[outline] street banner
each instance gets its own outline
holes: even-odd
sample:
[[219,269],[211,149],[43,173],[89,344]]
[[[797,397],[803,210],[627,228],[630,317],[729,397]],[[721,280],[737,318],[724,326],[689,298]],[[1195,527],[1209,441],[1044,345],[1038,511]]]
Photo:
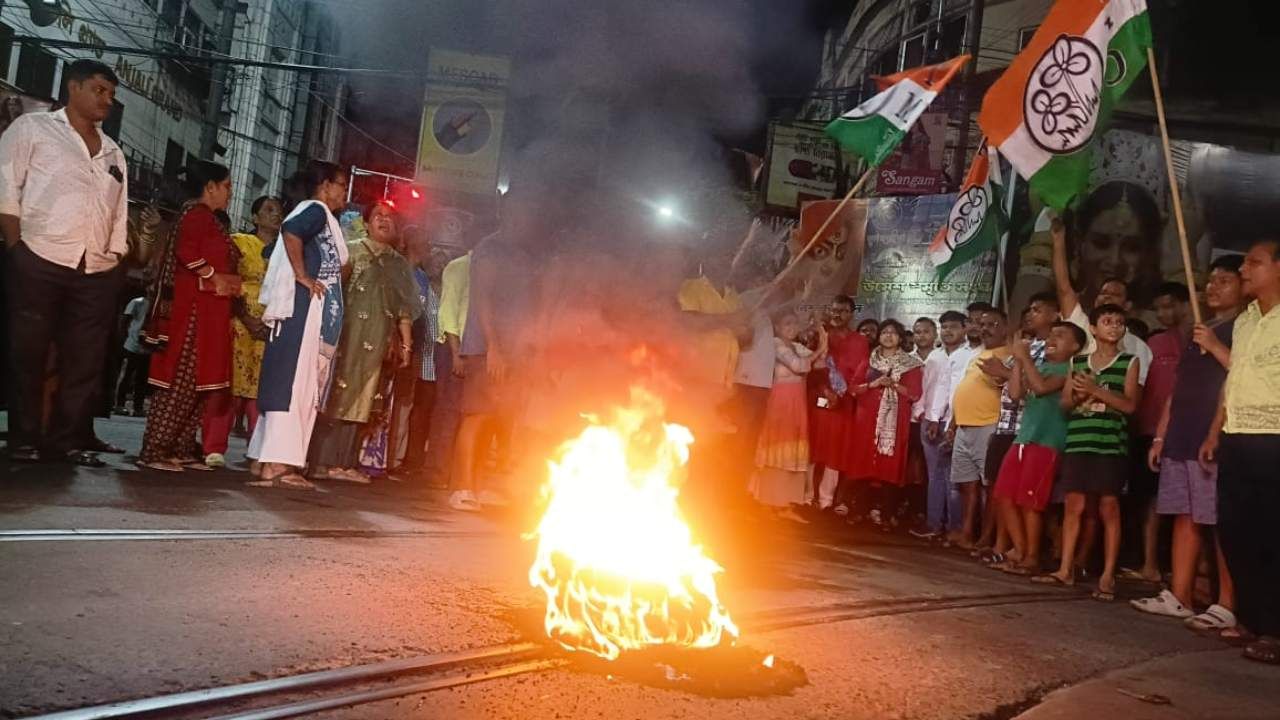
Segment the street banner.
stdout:
[[952,271],[986,252],[995,249],[1008,224],[1002,205],[999,189],[999,163],[994,150],[987,144],[976,155],[962,187],[944,225],[939,229],[929,248],[929,259],[937,269],[939,281],[944,281]]
[[[798,283],[797,297],[803,302],[825,306],[836,294],[852,294],[857,285],[858,271],[862,261],[866,239],[868,200],[859,199],[845,203],[839,217],[827,224],[822,236],[797,265],[793,277]],[[837,199],[805,202],[801,207],[799,224],[792,238],[792,254],[797,253],[809,245],[814,236],[841,203]]]
[[798,210],[800,203],[813,200],[830,198],[835,195],[837,186],[837,149],[834,141],[824,133],[821,126],[774,122],[770,124],[767,180],[765,188],[765,201],[767,205],[785,209],[793,213]]
[[847,151],[861,157],[871,165],[878,165],[897,147],[909,129],[962,66],[971,58],[967,55],[963,55],[943,63],[916,68],[876,79],[881,91],[865,102],[828,124],[825,131]]
[[947,116],[946,112],[925,112],[910,129],[901,143],[877,169],[876,193],[881,196],[938,194],[944,190],[944,177],[943,166],[946,142]]
[[506,58],[432,49],[429,58],[429,74],[421,126],[415,180],[428,188],[491,196],[496,192],[501,154],[507,87],[510,76],[510,61]]
[[1152,40],[1145,0],[1058,0],[1027,46],[987,92],[978,120],[982,130],[1042,200],[1056,209],[1064,209],[1088,184],[1093,139],[1107,128],[1112,111],[1132,83],[1144,70]]
[[945,310],[961,310],[975,300],[990,301],[995,275],[995,252],[987,251],[952,271],[945,280],[941,279],[930,259],[929,248],[933,233],[948,219],[956,200],[955,193],[926,196],[870,199],[866,215],[865,248],[857,284],[858,318],[896,318],[908,326],[920,316],[936,318]]

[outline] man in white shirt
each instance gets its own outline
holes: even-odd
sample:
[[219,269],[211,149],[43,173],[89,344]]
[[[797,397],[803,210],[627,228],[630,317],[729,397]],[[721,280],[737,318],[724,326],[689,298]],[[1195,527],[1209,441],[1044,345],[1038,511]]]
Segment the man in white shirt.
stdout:
[[[65,110],[29,113],[17,118],[0,139],[0,231],[6,240],[12,373],[9,446],[11,459],[20,461],[63,460],[94,467],[104,464],[93,454],[75,450],[89,445],[97,390],[101,385],[122,274],[120,264],[127,252],[127,171],[122,151],[98,126],[110,115],[118,79],[109,67],[93,60],[78,60],[64,70],[69,95]],[[50,345],[56,346],[57,389],[48,426],[44,427],[44,376]]]
[[[750,318],[751,337],[749,343],[742,343],[735,370],[733,394],[728,407],[735,429],[732,473],[743,488],[754,468],[755,450],[773,380],[775,360],[775,349],[773,329],[768,313],[757,309]],[[754,307],[759,304],[765,289],[759,288],[740,295],[745,307]]]
[[950,483],[950,448],[946,443],[945,430],[951,418],[953,396],[970,362],[982,350],[969,345],[966,335],[968,320],[964,313],[949,310],[940,317],[940,335],[943,347],[929,354],[923,372],[923,390],[920,404],[923,414],[921,418],[921,437],[928,473],[927,512],[927,525],[923,532],[912,532],[918,537],[933,538],[947,531],[959,531],[963,518],[963,506],[958,488]]

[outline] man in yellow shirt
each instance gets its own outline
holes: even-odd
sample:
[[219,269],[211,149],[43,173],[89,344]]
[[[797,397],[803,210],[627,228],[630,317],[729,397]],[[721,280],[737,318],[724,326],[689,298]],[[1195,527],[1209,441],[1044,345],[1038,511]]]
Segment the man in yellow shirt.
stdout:
[[446,346],[436,356],[437,397],[431,416],[427,454],[425,460],[426,484],[436,487],[449,487],[453,446],[460,420],[460,411],[463,368],[460,352],[461,337],[465,328],[469,301],[471,252],[467,253],[447,263],[442,273],[438,322],[439,335],[433,341]]
[[1008,344],[1008,320],[1003,310],[993,308],[983,313],[981,323],[983,349],[970,363],[954,394],[952,423],[948,431],[953,446],[950,482],[960,488],[964,501],[964,520],[959,535],[949,538],[962,548],[972,548],[979,503],[979,486],[986,497],[994,479],[986,477],[985,468],[987,451],[998,422],[1000,410],[1000,391],[1010,372],[1004,364],[1011,354]]
[[[698,379],[713,385],[727,388],[732,387],[740,348],[738,338],[734,331],[727,327],[709,327],[700,332],[697,352],[696,367]],[[678,294],[678,303],[683,312],[704,315],[732,315],[742,310],[741,300],[733,289],[726,287],[723,294],[706,275],[683,281]]]
[[1280,665],[1280,534],[1274,529],[1280,513],[1280,403],[1280,237],[1254,241],[1241,267],[1244,293],[1255,298],[1237,318],[1233,330],[1230,366],[1214,428],[1199,452],[1202,465],[1218,460],[1218,533],[1223,553],[1235,584],[1238,622],[1259,637],[1244,649],[1245,658]]

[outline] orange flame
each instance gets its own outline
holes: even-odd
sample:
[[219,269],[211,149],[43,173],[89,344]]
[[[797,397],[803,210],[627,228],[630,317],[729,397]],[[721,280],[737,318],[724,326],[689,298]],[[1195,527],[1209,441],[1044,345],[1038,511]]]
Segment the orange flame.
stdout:
[[539,546],[528,576],[532,585],[543,590],[547,599],[545,626],[547,634],[567,649],[585,651],[613,660],[623,651],[665,644],[707,649],[719,645],[726,634],[735,639],[739,632],[717,597],[715,575],[723,570],[697,546],[678,508],[676,478],[686,464],[693,435],[686,427],[662,422],[663,404],[644,389],[633,388],[631,408],[616,408],[608,425],[589,417],[589,426],[576,438],[563,444],[549,465],[549,477],[543,491],[548,505],[533,535]]

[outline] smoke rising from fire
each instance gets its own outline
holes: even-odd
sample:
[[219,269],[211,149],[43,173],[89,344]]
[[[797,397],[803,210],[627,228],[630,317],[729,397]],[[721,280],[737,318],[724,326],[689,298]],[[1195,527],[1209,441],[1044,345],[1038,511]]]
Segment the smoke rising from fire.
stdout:
[[[659,0],[641,3],[592,0],[495,0],[491,2],[365,2],[346,10],[343,39],[373,63],[424,66],[428,46],[511,56],[512,66],[503,164],[513,190],[527,193],[530,218],[505,218],[505,223],[535,234],[528,242],[537,291],[530,303],[497,304],[521,317],[527,347],[518,370],[542,391],[539,412],[553,425],[609,398],[625,398],[631,377],[646,375],[674,384],[663,394],[683,408],[714,408],[725,388],[690,380],[707,326],[679,311],[675,298],[681,279],[702,271],[722,286],[729,260],[749,227],[750,211],[733,193],[724,139],[748,135],[763,122],[765,102],[758,84],[760,8],[771,4],[752,0]],[[360,104],[402,105],[406,116],[416,121],[421,94],[408,83],[366,84],[357,88]],[[796,23],[774,23],[770,49],[813,47],[811,42],[790,42]],[[655,217],[654,204],[669,199],[679,205],[681,222],[663,224]],[[710,416],[683,419],[698,432],[721,421]],[[403,40],[404,28],[424,28],[423,39]],[[793,13],[802,16],[804,3],[796,3]]]

